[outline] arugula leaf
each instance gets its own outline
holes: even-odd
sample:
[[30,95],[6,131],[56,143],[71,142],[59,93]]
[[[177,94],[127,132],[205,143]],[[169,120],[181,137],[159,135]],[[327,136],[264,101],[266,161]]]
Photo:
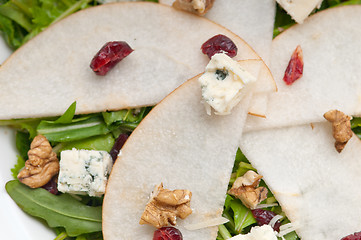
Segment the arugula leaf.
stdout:
[[98,232],[102,230],[101,217],[102,207],[93,207],[87,206],[81,203],[74,198],[67,194],[56,196],[41,188],[36,189],[32,189],[22,184],[16,180],[6,182],[6,190],[10,196],[24,211],[33,216],[44,219],[50,227],[64,227],[69,236],[76,236],[87,233]]
[[126,110],[122,110],[113,112],[103,112],[102,114],[105,122],[108,126],[115,123],[133,122],[137,120],[134,113],[135,113],[135,110],[129,109],[124,109]]
[[283,236],[284,239],[287,240],[298,240],[299,238],[295,231],[291,232]]
[[109,133],[109,134],[97,136],[92,137],[76,141],[70,142],[65,143],[59,150],[59,151],[70,150],[73,148],[79,149],[105,151],[110,152],[114,144],[115,140],[112,134]]
[[76,108],[76,102],[73,102],[61,117],[60,117],[53,123],[71,123],[73,118],[74,118],[74,116]]
[[354,117],[351,121],[351,128],[354,133],[360,138],[361,138],[361,118],[359,117]]
[[68,142],[82,139],[98,135],[103,135],[109,133],[110,131],[105,124],[100,114],[94,114],[80,119],[82,120],[73,119],[71,123],[66,124],[56,123],[56,121],[41,121],[37,128],[37,133],[43,135],[51,142]]
[[13,21],[12,21],[6,17],[0,15],[0,29],[3,36],[7,44],[12,47],[15,48],[19,47],[22,43],[22,39],[23,39],[26,32],[18,25],[13,24]]
[[17,162],[11,170],[13,178],[16,179],[17,179],[17,176],[20,171],[25,165],[25,161],[21,156],[17,156]]
[[234,199],[230,204],[230,206],[234,213],[234,217],[235,229],[238,233],[242,233],[244,228],[245,228],[253,224],[257,223],[257,222],[253,216],[251,210],[246,207],[242,204],[240,200],[236,199]]
[[[30,138],[34,138],[37,134],[36,129],[41,120],[39,119],[14,119],[12,120],[0,120],[0,125],[5,126],[9,126],[19,130],[25,130],[29,132],[30,134]],[[52,118],[47,118],[50,119]]]
[[17,4],[16,5],[17,1],[10,1],[0,6],[0,14],[14,21],[22,27],[27,31],[29,32],[32,31],[33,27],[31,21],[27,15],[26,12],[23,11],[23,9],[19,8]]
[[16,134],[16,147],[20,155],[23,159],[27,159],[28,157],[27,152],[29,151],[31,142],[30,139],[30,134],[27,132],[23,132],[17,131]]
[[109,128],[114,129],[120,128],[122,130],[129,131],[133,131],[139,124],[142,119],[150,112],[151,108],[152,107],[144,107],[140,109],[133,109],[123,110],[112,112],[103,112],[102,115],[104,119],[105,122]]
[[354,117],[351,121],[351,127],[352,129],[358,127],[360,127],[361,125],[361,118],[359,117]]

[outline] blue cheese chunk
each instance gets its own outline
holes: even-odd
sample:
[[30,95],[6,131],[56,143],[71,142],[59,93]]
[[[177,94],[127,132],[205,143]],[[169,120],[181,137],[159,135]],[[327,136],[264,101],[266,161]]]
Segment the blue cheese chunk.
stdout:
[[315,8],[320,8],[322,3],[322,0],[277,0],[278,4],[284,9],[285,9],[288,14],[298,23],[301,24]]
[[105,151],[83,150],[72,149],[72,150],[61,151],[60,162],[60,168],[58,180],[58,190],[65,193],[69,193],[93,196],[100,196],[104,194],[107,182],[113,163],[111,156]]
[[230,114],[232,108],[240,102],[246,91],[245,87],[251,83],[256,81],[256,78],[244,69],[239,64],[224,53],[218,53],[213,56],[210,61],[205,70],[205,73],[198,79],[201,85],[202,93],[202,97],[206,104],[210,105],[215,110],[215,114],[223,115]]

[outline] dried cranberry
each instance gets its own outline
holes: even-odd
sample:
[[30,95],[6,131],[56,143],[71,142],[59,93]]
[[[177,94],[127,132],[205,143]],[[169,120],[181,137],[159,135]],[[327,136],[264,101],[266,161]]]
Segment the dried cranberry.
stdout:
[[303,55],[302,50],[300,46],[297,46],[297,47],[293,53],[290,60],[285,72],[283,80],[288,85],[290,85],[303,76],[303,67],[304,66],[303,59]]
[[54,176],[48,183],[41,187],[47,190],[49,192],[55,195],[59,194],[58,193],[57,184],[57,176]]
[[177,229],[173,227],[162,227],[154,232],[153,240],[182,240],[183,238],[181,232]]
[[90,65],[91,69],[98,75],[106,75],[109,70],[111,69],[119,62],[131,53],[133,50],[126,42],[122,41],[113,41],[105,44],[98,52],[93,58]]
[[341,239],[342,240],[361,240],[361,232],[356,232],[356,233],[349,235]]
[[232,57],[236,56],[238,50],[235,44],[231,39],[224,35],[219,34],[211,38],[204,43],[203,44],[201,48],[203,53],[208,55],[210,59],[214,54],[223,52],[229,56]]
[[110,154],[113,160],[114,163],[116,160],[120,150],[126,141],[128,137],[128,135],[126,134],[120,134],[118,138],[116,140],[110,152]]
[[[271,211],[260,209],[255,209],[251,211],[259,226],[260,226],[268,224],[277,214]],[[274,231],[280,232],[280,226],[281,224],[279,220],[277,220],[273,227]]]

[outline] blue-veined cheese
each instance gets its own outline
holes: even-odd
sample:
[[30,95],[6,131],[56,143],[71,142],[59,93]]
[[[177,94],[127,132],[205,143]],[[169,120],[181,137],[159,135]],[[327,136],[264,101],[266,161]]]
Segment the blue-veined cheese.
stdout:
[[287,11],[287,12],[296,22],[301,24],[315,8],[320,8],[322,1],[323,0],[277,0],[277,1],[281,7]]
[[206,67],[205,72],[199,79],[202,91],[202,97],[206,104],[208,104],[215,110],[215,114],[225,115],[230,113],[231,109],[240,102],[245,92],[247,92],[246,87],[251,83],[256,81],[256,78],[244,69],[239,64],[224,53],[218,53],[213,56]]
[[228,240],[277,240],[277,234],[270,225],[263,225],[261,226],[256,226],[252,227],[250,233],[243,235],[242,234],[234,236]]
[[111,156],[105,151],[83,150],[72,149],[72,150],[61,151],[60,162],[60,169],[58,179],[58,191],[76,194],[87,194],[90,196],[100,196],[104,194],[107,182],[113,163]]

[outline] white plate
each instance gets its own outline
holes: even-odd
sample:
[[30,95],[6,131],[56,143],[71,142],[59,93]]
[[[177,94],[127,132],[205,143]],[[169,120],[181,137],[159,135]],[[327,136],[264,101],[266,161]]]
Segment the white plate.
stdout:
[[[6,182],[13,179],[10,169],[13,167],[16,162],[17,157],[16,156],[17,152],[15,146],[15,133],[12,129],[5,127],[0,127],[0,162],[1,164],[0,171],[0,225],[1,239],[22,240],[37,240],[42,239],[47,240],[54,239],[55,233],[42,222],[28,215],[21,210],[8,195],[5,189]],[[7,46],[2,38],[0,38],[0,64],[7,59],[11,53],[11,51]]]

